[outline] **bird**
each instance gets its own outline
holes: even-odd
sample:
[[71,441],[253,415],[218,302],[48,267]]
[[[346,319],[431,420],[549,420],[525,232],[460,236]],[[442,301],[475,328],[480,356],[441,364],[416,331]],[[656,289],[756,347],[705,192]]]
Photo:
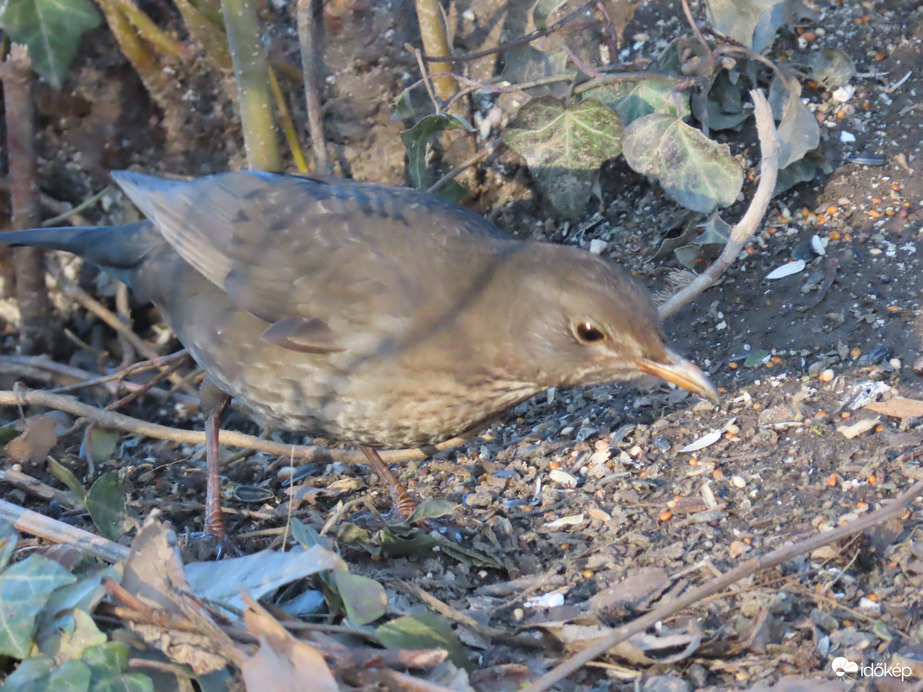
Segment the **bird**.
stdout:
[[154,302],[175,335],[206,374],[207,532],[220,541],[226,536],[218,496],[218,416],[231,399],[265,424],[360,447],[388,488],[399,516],[406,518],[414,504],[376,450],[424,447],[477,430],[530,397],[551,388],[580,387],[653,375],[710,400],[718,400],[714,386],[698,367],[667,346],[657,311],[646,288],[627,270],[588,251],[559,244],[516,239],[465,207],[410,188],[333,178],[243,170],[181,180],[117,170],[110,175],[147,219],[123,225],[31,229],[0,234],[0,242],[70,252],[128,284],[140,299]]

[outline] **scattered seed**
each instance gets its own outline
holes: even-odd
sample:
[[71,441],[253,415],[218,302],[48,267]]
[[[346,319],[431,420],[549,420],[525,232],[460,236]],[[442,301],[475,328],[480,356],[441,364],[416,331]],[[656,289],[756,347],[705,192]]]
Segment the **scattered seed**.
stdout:
[[836,487],[840,479],[839,474],[833,472],[828,478],[826,482],[827,486],[832,487]]
[[823,382],[829,382],[833,380],[834,376],[834,371],[828,368],[820,374],[818,379]]
[[833,230],[828,234],[829,239],[832,241],[838,241],[840,240],[842,236],[840,232],[841,231]]
[[851,415],[852,415],[850,411],[844,411],[840,413],[840,417],[843,419],[847,419],[851,417]]
[[661,522],[665,522],[669,521],[672,517],[672,512],[666,510],[662,512],[661,512],[659,516],[659,518]]
[[583,579],[589,579],[593,577],[594,573],[591,569],[587,569],[582,572]]
[[746,482],[744,478],[738,475],[736,475],[731,478],[731,484],[740,489],[746,487]]
[[783,278],[803,271],[806,265],[805,260],[794,260],[796,261],[789,262],[779,267],[767,274],[765,278],[768,280],[774,280]]
[[850,356],[854,359],[859,357],[862,353],[861,349],[857,348],[853,348],[850,352]]
[[738,364],[735,362],[730,362],[728,365],[729,369],[734,370],[738,369]]
[[881,214],[878,210],[873,209],[869,211],[869,216],[872,218],[880,218]]
[[869,504],[863,501],[859,501],[856,505],[856,508],[860,510],[864,510],[868,508]]

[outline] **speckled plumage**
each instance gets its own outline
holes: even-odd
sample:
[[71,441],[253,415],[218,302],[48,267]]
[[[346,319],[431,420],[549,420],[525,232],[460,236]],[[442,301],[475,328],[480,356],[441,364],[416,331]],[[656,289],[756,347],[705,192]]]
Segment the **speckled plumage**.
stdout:
[[461,434],[550,386],[582,386],[655,372],[701,394],[715,392],[699,370],[664,347],[656,313],[644,288],[620,268],[586,252],[557,245],[516,241],[465,208],[404,188],[250,172],[228,173],[182,182],[117,171],[113,177],[150,220],[125,226],[35,230],[7,234],[3,241],[67,250],[103,267],[159,306],[171,328],[217,385],[278,426],[381,449],[428,445]]

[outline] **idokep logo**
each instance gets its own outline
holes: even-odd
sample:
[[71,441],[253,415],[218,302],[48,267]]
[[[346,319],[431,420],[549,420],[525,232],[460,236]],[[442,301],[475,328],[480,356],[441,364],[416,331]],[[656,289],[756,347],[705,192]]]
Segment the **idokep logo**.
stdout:
[[838,677],[846,677],[859,672],[859,667],[857,663],[850,661],[844,657],[836,657],[831,664],[834,674]]
[[912,669],[908,666],[888,666],[882,663],[871,664],[862,666],[843,657],[837,657],[832,661],[831,666],[834,673],[838,678],[846,678],[851,679],[858,674],[862,677],[874,678],[881,677],[898,677],[903,681],[912,674]]

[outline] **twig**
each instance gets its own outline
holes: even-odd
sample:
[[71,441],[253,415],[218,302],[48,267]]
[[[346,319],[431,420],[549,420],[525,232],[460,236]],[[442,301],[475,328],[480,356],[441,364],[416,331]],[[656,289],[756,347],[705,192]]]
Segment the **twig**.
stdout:
[[[71,397],[54,394],[41,390],[28,390],[10,391],[0,391],[0,406],[36,405],[63,411],[85,418],[107,428],[123,430],[135,434],[187,444],[205,444],[205,431],[185,430],[151,423],[118,413],[107,411],[82,403]],[[300,464],[337,461],[345,463],[366,465],[365,457],[358,450],[329,448],[317,446],[284,444],[229,430],[222,430],[220,434],[221,444],[239,447],[291,458]],[[388,463],[400,463],[408,461],[425,459],[441,451],[463,444],[468,438],[457,437],[428,448],[381,452],[381,457]]]
[[713,75],[715,70],[715,58],[710,46],[705,39],[691,11],[688,0],[682,0],[682,7],[687,20],[696,38],[699,42],[704,50],[708,66],[706,74]]
[[[442,6],[438,0],[415,0],[417,17],[424,49],[427,54],[444,60],[451,55],[450,40],[448,34]],[[436,93],[443,102],[457,91],[456,82],[447,76],[433,78]],[[432,71],[441,72],[449,72],[452,66],[450,62],[442,62],[432,61]],[[427,67],[419,57],[422,73],[426,75]]]
[[55,216],[45,220],[41,224],[42,227],[51,227],[60,225],[65,221],[92,206],[106,194],[112,191],[112,186],[105,186],[102,190],[86,199],[76,206]]
[[[61,287],[66,296],[75,300],[86,309],[98,317],[115,331],[122,336],[143,355],[154,362],[162,356],[157,350],[137,335],[106,307],[77,285],[58,280]],[[171,383],[180,384],[183,378],[173,372],[170,377]],[[195,389],[188,385],[183,385],[188,393],[196,395]]]
[[487,158],[496,151],[497,147],[501,144],[500,138],[495,138],[486,147],[469,158],[445,174],[426,190],[432,194],[443,188],[463,171],[472,166]]
[[[33,113],[31,91],[31,64],[26,47],[13,43],[9,54],[0,66],[6,121],[6,138],[11,185],[12,223],[14,229],[27,229],[35,226],[38,221],[38,185],[36,181],[36,160],[34,146]],[[45,282],[45,269],[44,252],[40,248],[20,247],[13,250],[16,292],[21,318],[20,342],[25,352],[48,352],[54,344],[54,331],[51,306]]]
[[0,499],[0,519],[11,522],[17,530],[54,542],[68,544],[82,551],[106,561],[116,563],[126,561],[130,553],[128,548],[86,531],[53,519]]
[[634,635],[688,607],[758,572],[772,568],[799,556],[839,540],[867,530],[899,516],[906,510],[911,502],[923,493],[923,481],[919,481],[883,508],[830,531],[818,534],[797,543],[790,544],[759,557],[755,557],[673,601],[664,604],[629,623],[617,628],[526,687],[520,692],[544,692],[591,660]]
[[751,90],[750,94],[755,106],[755,114],[762,155],[760,181],[751,203],[743,218],[732,229],[730,237],[720,256],[710,267],[659,307],[660,319],[665,319],[714,284],[727,268],[732,265],[748,240],[756,231],[766,212],[776,184],[778,170],[779,146],[770,106],[760,90]]
[[0,480],[31,493],[47,501],[56,501],[62,505],[76,509],[84,509],[73,493],[59,490],[50,486],[31,476],[20,471],[11,469],[0,469]]
[[262,42],[256,4],[248,0],[221,0],[221,4],[238,93],[238,101],[244,138],[248,168],[267,171],[278,171],[282,169],[282,162],[274,123],[269,105],[271,100],[268,75],[268,63]]
[[[432,103],[437,114],[442,112],[441,102],[437,97],[431,82],[433,77],[427,70],[420,50],[406,43],[405,49],[410,50],[414,55],[417,61],[422,76],[422,80]],[[446,72],[441,72],[440,75],[446,75]]]
[[527,44],[537,39],[554,33],[572,20],[585,12],[596,4],[599,0],[590,0],[550,26],[540,30],[536,30],[490,49],[463,55],[433,56],[423,55],[423,59],[430,62],[468,62]]
[[314,157],[315,173],[322,175],[330,175],[330,166],[327,153],[316,70],[315,23],[313,11],[313,0],[298,0],[297,11],[297,22],[302,61],[302,68],[310,134]]
[[288,144],[297,170],[301,173],[307,173],[309,169],[302,150],[293,121],[274,69],[271,65],[268,72],[270,87],[275,99],[284,136]]

